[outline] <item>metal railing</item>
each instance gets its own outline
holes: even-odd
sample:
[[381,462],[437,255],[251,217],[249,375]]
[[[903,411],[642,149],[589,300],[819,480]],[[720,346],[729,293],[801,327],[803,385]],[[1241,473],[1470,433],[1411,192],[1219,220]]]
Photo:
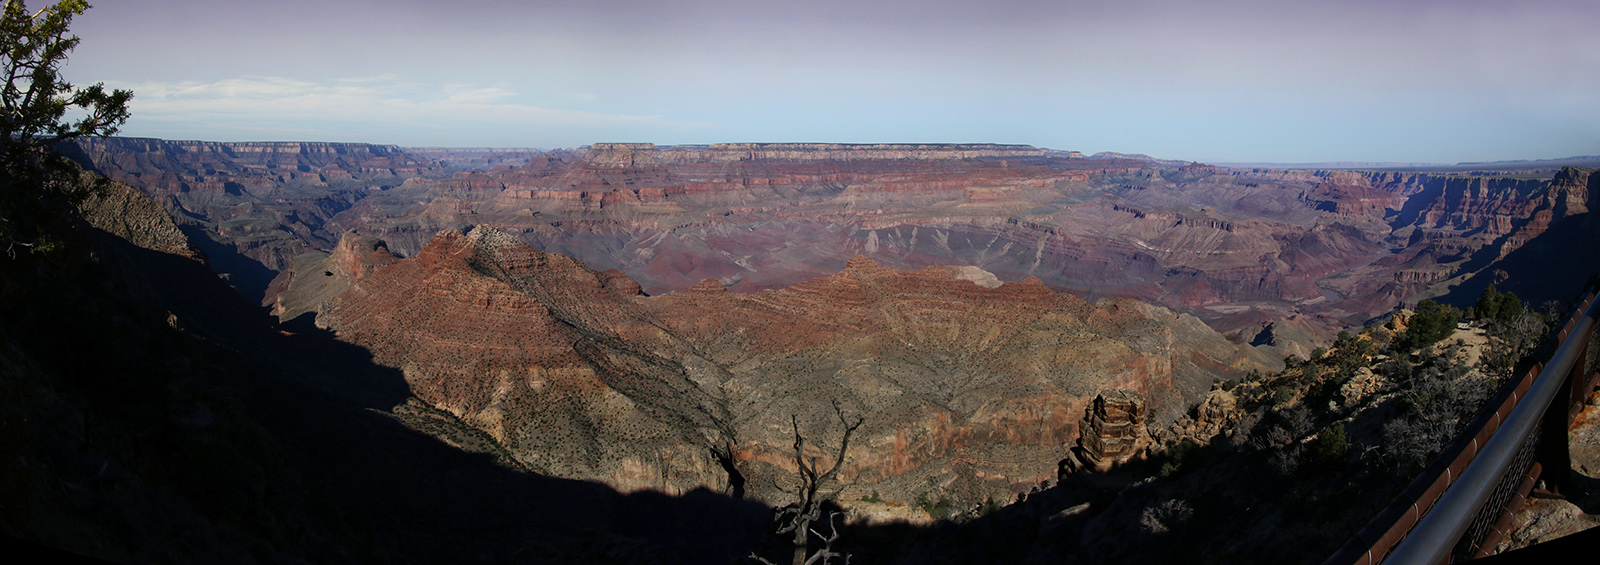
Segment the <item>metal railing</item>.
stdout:
[[[1545,419],[1547,410],[1563,391],[1570,393],[1572,387],[1569,378],[1582,359],[1600,307],[1600,301],[1591,299],[1589,306],[1577,323],[1568,329],[1561,345],[1518,405],[1506,418],[1505,422],[1458,479],[1395,549],[1386,562],[1398,564],[1434,564],[1444,562],[1467,533],[1474,519],[1496,493],[1496,486],[1507,482],[1520,451],[1532,451],[1524,446],[1537,440],[1536,430]],[[1557,405],[1561,419],[1559,424],[1564,433],[1569,406]],[[1569,469],[1548,469],[1564,476]],[[1580,380],[1588,381],[1588,375],[1579,373]]]
[[1569,466],[1566,439],[1567,427],[1596,383],[1585,353],[1600,313],[1600,301],[1591,296],[1581,313],[1573,316],[1558,335],[1559,344],[1547,365],[1534,364],[1520,379],[1509,384],[1489,405],[1499,409],[1481,414],[1406,490],[1325,564],[1420,563],[1433,564],[1481,556],[1491,552],[1510,525],[1511,516],[1544,470],[1550,470],[1552,484],[1566,483]]

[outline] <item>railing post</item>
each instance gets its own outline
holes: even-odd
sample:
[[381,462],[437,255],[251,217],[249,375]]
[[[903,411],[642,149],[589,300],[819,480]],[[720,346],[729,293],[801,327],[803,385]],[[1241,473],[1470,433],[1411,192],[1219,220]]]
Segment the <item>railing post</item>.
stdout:
[[1589,347],[1592,339],[1585,339],[1582,345],[1577,363],[1570,378],[1572,382],[1572,404],[1569,409],[1568,419],[1569,423],[1574,421],[1582,411],[1589,396],[1593,391],[1595,384],[1595,380],[1591,378],[1596,368],[1589,360]]
[[1567,328],[1560,337],[1578,339],[1576,359],[1571,369],[1565,377],[1565,382],[1543,417],[1538,460],[1543,470],[1540,479],[1544,484],[1544,490],[1556,495],[1566,495],[1572,492],[1572,479],[1569,441],[1569,428],[1588,395],[1591,369],[1588,359],[1589,336],[1566,334],[1573,328]]
[[1542,417],[1539,443],[1536,459],[1543,469],[1539,480],[1544,483],[1543,490],[1558,495],[1569,491],[1571,462],[1568,435],[1568,407],[1571,401],[1571,372],[1566,377],[1566,381],[1559,388]]

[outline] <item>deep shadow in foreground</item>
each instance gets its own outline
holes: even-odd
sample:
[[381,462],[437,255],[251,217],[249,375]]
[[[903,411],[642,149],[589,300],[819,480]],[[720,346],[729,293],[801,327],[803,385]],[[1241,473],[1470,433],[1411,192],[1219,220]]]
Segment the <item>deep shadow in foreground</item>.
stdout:
[[257,562],[726,563],[739,561],[767,538],[768,508],[704,490],[676,496],[648,492],[621,494],[603,485],[540,476],[505,467],[490,456],[464,452],[402,426],[385,412],[410,396],[400,372],[373,364],[366,351],[321,336],[286,333],[194,259],[144,249],[104,232],[85,230],[65,253],[0,260],[0,462],[0,534],[118,562]]

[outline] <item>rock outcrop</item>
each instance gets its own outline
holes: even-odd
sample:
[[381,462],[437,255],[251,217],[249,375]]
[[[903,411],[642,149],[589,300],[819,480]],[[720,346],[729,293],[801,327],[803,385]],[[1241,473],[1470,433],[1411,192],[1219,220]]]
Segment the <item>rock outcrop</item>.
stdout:
[[1136,391],[1116,390],[1097,395],[1091,404],[1086,408],[1077,443],[1070,451],[1070,458],[1061,462],[1063,472],[1086,470],[1103,473],[1141,453],[1151,443],[1146,428],[1148,419],[1143,398]]
[[388,251],[386,244],[380,240],[347,231],[330,254],[310,253],[298,256],[288,269],[283,270],[268,289],[274,298],[272,314],[281,320],[288,321],[321,309],[324,303],[346,291],[352,283],[359,280],[377,269],[395,261],[397,257]]
[[147,196],[123,183],[111,182],[100,189],[91,192],[79,207],[79,212],[89,224],[111,235],[119,237],[140,248],[201,261],[205,260],[204,256],[189,240],[165,210]]

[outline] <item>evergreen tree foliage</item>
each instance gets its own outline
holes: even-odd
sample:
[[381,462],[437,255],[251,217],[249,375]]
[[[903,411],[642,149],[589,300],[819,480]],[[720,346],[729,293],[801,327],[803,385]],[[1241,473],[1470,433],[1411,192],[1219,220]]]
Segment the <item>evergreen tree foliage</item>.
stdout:
[[1473,308],[1474,316],[1481,320],[1498,322],[1504,324],[1512,323],[1524,310],[1524,306],[1514,293],[1500,293],[1494,285],[1490,285],[1482,293]]
[[1438,303],[1430,299],[1424,299],[1417,306],[1415,314],[1408,320],[1406,332],[1395,343],[1395,349],[1404,352],[1410,352],[1438,342],[1451,335],[1454,331],[1461,314],[1459,310],[1453,307]]
[[0,251],[14,259],[19,251],[49,252],[73,225],[71,210],[94,186],[81,180],[77,168],[54,149],[58,143],[78,137],[112,135],[128,117],[127,103],[133,95],[128,90],[107,91],[102,83],[79,89],[63,80],[59,72],[68,54],[80,40],[68,33],[72,18],[91,7],[85,0],[65,0],[31,13],[21,0],[7,0],[0,16],[0,71],[5,73],[5,82],[0,87]]

